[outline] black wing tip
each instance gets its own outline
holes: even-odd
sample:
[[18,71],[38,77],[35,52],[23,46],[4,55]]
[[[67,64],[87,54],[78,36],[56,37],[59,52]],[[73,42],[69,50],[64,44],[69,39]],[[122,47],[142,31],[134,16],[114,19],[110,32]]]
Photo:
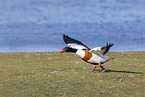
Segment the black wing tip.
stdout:
[[69,37],[69,36],[63,33],[62,35],[64,39],[65,38]]
[[105,43],[107,44],[105,45],[110,47],[114,45],[114,43]]
[[67,35],[65,35],[64,33],[62,34],[64,42],[67,44],[70,42],[67,40],[72,39]]
[[62,36],[65,37],[66,36],[63,32]]

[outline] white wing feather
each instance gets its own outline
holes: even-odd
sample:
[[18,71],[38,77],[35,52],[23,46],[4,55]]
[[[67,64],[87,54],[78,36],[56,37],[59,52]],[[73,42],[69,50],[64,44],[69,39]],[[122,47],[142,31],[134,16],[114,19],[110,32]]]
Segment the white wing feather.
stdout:
[[96,47],[94,48],[93,48],[89,51],[94,51],[92,50],[97,51],[101,51],[101,48],[103,47]]
[[67,45],[72,48],[79,49],[87,49],[85,46],[76,44],[77,43],[68,43]]

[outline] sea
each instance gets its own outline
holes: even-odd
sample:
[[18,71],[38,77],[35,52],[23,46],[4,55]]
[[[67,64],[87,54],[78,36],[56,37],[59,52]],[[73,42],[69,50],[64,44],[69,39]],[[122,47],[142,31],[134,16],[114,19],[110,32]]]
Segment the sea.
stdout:
[[64,46],[68,46],[63,42],[62,34],[65,34],[69,36],[82,42],[90,48],[106,46],[106,43],[114,43],[114,47],[111,47],[110,52],[118,52],[141,51],[145,51],[145,0],[0,0],[0,53],[23,52],[60,52]]

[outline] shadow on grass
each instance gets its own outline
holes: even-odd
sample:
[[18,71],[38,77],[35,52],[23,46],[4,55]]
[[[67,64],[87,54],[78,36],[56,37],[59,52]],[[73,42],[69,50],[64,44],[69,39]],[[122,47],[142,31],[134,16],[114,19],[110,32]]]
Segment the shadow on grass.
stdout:
[[142,72],[138,72],[128,71],[124,71],[112,70],[107,70],[104,72],[116,72],[127,73],[140,74],[144,74]]

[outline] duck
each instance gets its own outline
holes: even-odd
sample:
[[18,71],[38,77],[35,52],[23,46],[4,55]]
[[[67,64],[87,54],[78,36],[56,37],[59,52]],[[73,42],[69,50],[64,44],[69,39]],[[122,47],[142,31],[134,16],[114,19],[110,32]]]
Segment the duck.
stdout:
[[67,47],[64,47],[62,51],[59,53],[65,53],[63,52],[70,53],[74,53],[81,57],[81,59],[88,63],[92,64],[93,66],[92,71],[94,71],[98,65],[101,69],[101,72],[105,72],[106,71],[104,67],[101,65],[103,64],[114,58],[113,58],[106,56],[105,55],[114,44],[112,43],[106,43],[106,46],[100,47],[96,47],[91,49],[87,46],[78,40],[75,39],[68,36],[69,35],[62,34],[64,42],[66,43]]

